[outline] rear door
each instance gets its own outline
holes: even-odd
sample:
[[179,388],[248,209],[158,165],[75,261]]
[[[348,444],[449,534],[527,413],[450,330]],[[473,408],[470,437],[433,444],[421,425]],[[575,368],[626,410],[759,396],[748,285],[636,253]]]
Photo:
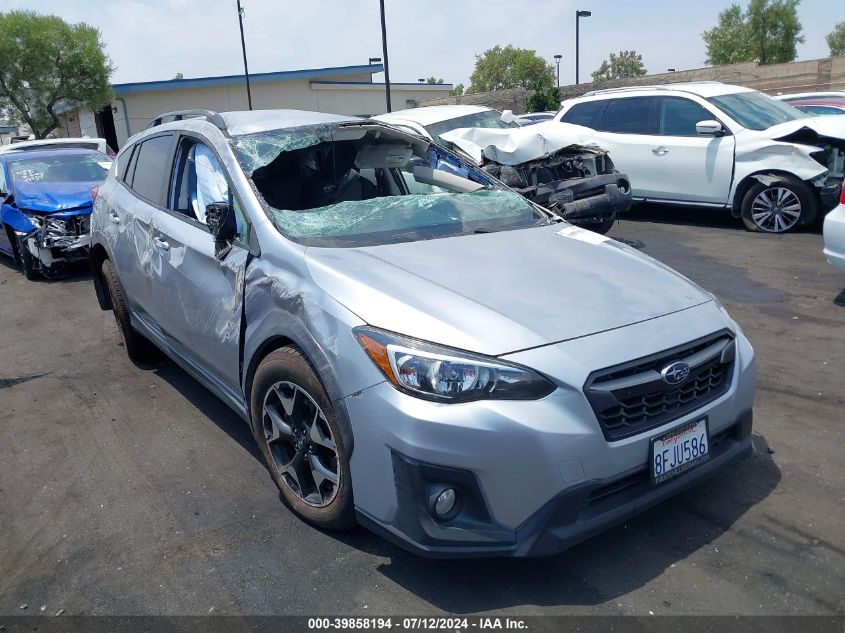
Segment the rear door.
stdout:
[[149,326],[155,328],[154,312],[156,289],[153,284],[153,272],[160,262],[152,242],[156,217],[164,207],[167,189],[166,184],[170,172],[176,137],[174,133],[165,133],[145,138],[134,146],[132,153],[122,173],[116,175],[122,183],[107,193],[107,217],[103,223],[103,229],[110,252],[110,257],[134,316],[141,319]]
[[734,138],[723,124],[725,136],[703,136],[696,133],[696,123],[705,120],[718,120],[715,115],[691,99],[679,96],[659,96],[657,100],[658,137],[656,146],[662,150],[652,153],[651,166],[663,176],[655,182],[653,192],[654,197],[672,200],[725,204],[730,191],[734,164]]
[[596,141],[599,145],[610,152],[610,157],[617,168],[629,176],[634,196],[639,197],[654,197],[665,188],[664,178],[659,168],[655,163],[659,153],[655,112],[656,108],[656,98],[651,96],[629,96],[609,100],[595,126],[597,133]]
[[[152,243],[160,265],[153,271],[156,290],[156,318],[169,344],[210,382],[236,399],[240,397],[240,334],[244,272],[249,256],[249,227],[237,197],[232,194],[231,180],[213,146],[198,136],[186,134],[180,137],[173,168],[170,174],[170,193],[166,210],[159,214]],[[234,207],[239,234],[238,241],[222,260],[216,259],[213,239],[205,220],[205,206],[212,202],[230,202]]]

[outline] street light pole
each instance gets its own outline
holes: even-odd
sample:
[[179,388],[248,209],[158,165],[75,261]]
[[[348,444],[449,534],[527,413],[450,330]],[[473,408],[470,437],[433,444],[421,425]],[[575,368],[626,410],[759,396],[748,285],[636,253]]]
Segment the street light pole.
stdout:
[[237,0],[237,9],[238,13],[243,56],[245,81],[248,101],[248,109],[252,111],[252,106],[250,84],[246,50],[245,45],[243,22],[243,16],[244,12],[241,6],[240,0]]
[[560,64],[562,59],[562,55],[557,53],[554,57],[557,67],[557,87],[560,88]]
[[386,35],[386,26],[385,17],[384,0],[380,0],[381,27],[382,35],[385,81],[386,107],[388,113],[392,112],[391,105],[390,85],[389,72],[388,49]]
[[576,86],[579,82],[579,23],[581,17],[587,17],[591,16],[591,11],[581,10],[577,10],[576,13],[576,67],[575,71],[576,79]]

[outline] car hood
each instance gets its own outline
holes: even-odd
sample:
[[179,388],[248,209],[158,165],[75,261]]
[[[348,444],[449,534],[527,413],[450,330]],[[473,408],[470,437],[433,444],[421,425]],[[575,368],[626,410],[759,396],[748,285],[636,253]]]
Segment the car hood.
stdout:
[[439,138],[454,144],[479,163],[485,159],[508,165],[516,165],[541,158],[570,146],[586,144],[595,137],[595,131],[587,127],[559,122],[548,121],[520,128],[460,128],[441,134]]
[[553,226],[359,248],[308,248],[305,257],[314,283],[370,325],[425,340],[490,355],[498,355],[585,336],[649,320],[710,301],[712,297],[676,272],[629,247],[595,233],[564,224]]
[[18,207],[35,211],[48,212],[64,211],[92,206],[92,187],[97,186],[101,181],[91,182],[15,182],[15,201]]
[[845,141],[845,117],[827,116],[815,116],[782,123],[761,131],[745,130],[754,134],[775,140],[787,142],[795,142],[805,144],[813,144],[813,136]]

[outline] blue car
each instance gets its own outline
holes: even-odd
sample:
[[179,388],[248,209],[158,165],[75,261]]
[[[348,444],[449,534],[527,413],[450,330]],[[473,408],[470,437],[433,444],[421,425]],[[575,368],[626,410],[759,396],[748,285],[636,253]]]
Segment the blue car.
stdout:
[[86,261],[90,243],[90,217],[95,189],[104,181],[111,165],[111,158],[97,151],[76,149],[62,149],[22,152],[12,151],[0,154],[0,251],[12,257],[20,264],[27,279],[33,280],[40,274],[49,278],[59,277],[66,273],[68,264],[78,261]]

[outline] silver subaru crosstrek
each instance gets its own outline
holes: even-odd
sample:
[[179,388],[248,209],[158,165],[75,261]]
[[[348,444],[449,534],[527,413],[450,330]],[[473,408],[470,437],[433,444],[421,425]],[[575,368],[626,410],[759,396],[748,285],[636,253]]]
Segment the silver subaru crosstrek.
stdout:
[[754,352],[742,332],[715,298],[669,268],[621,243],[569,225],[423,137],[371,120],[295,111],[214,112],[187,111],[163,115],[125,144],[97,195],[93,211],[91,263],[100,307],[113,310],[130,358],[143,361],[157,347],[247,420],[284,501],[303,518],[325,528],[346,528],[358,523],[415,552],[432,556],[536,556],[558,552],[691,486],[750,452],[755,376]]

